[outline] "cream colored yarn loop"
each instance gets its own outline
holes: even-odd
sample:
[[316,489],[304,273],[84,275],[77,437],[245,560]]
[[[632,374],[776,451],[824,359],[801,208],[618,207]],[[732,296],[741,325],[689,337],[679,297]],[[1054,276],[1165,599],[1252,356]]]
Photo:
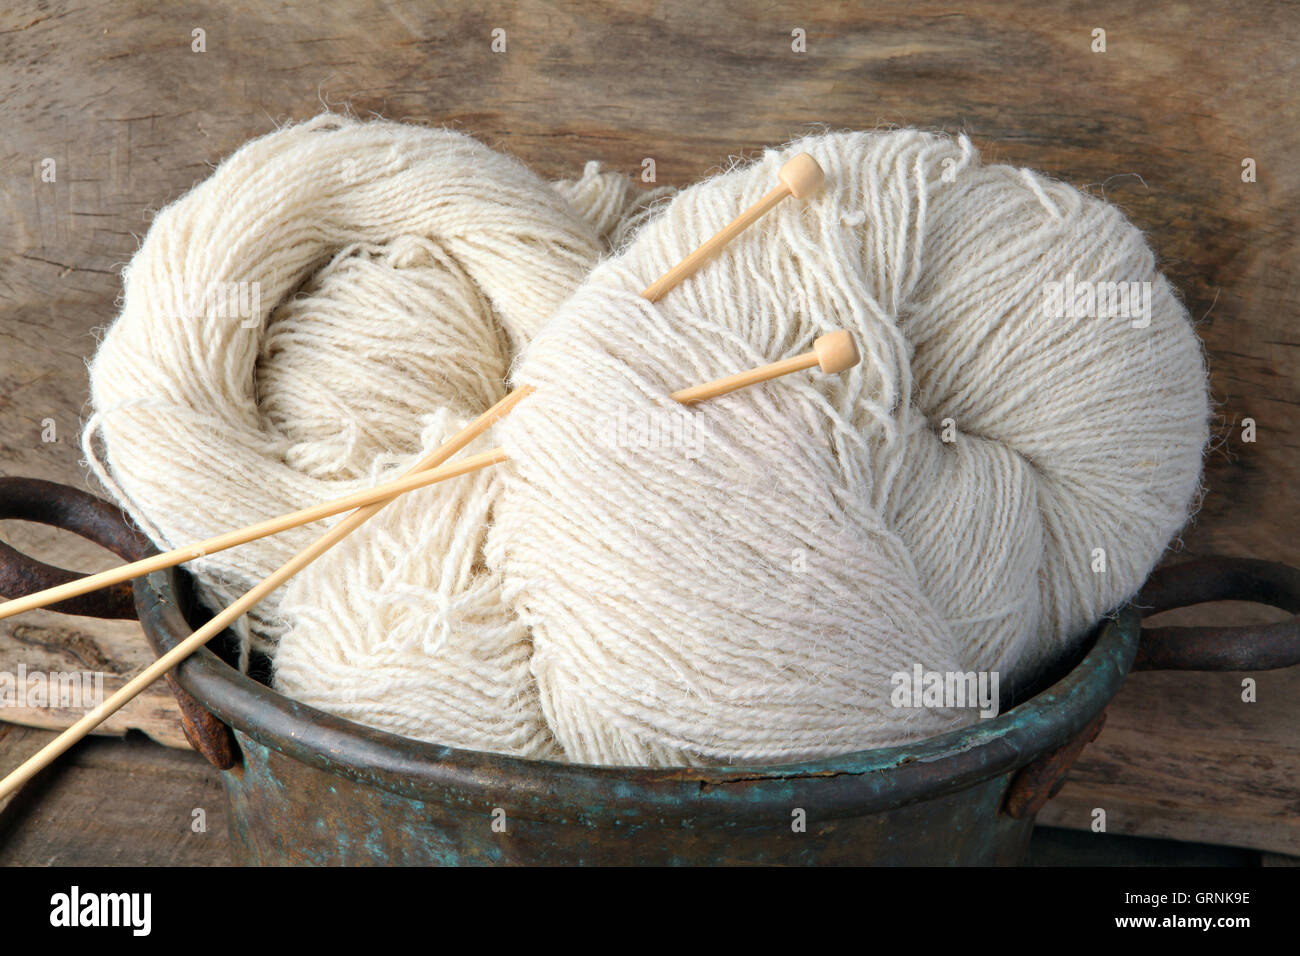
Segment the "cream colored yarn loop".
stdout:
[[[122,313],[109,329],[91,367],[92,418],[86,430],[86,456],[97,474],[154,540],[169,548],[355,490],[411,459],[428,416],[443,409],[469,418],[500,398],[513,355],[593,266],[601,247],[594,229],[563,196],[518,163],[457,132],[328,115],[251,141],[223,162],[215,174],[159,214],[125,274]],[[197,562],[211,601],[226,604],[310,542],[319,531],[308,526]],[[273,602],[254,619],[255,637],[272,640],[281,628]],[[607,206],[596,181],[584,191]]]

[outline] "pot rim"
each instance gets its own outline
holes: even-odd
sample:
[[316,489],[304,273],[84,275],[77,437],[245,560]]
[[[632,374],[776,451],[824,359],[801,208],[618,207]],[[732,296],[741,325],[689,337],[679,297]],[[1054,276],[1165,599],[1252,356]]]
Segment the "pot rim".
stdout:
[[[789,764],[675,768],[607,767],[523,758],[433,744],[367,727],[288,698],[235,669],[205,647],[174,670],[176,681],[203,706],[242,735],[299,762],[409,799],[437,802],[484,815],[501,806],[528,817],[596,825],[741,826],[787,818],[792,807],[814,808],[821,819],[874,813],[945,795],[1012,772],[1075,738],[1107,707],[1132,667],[1140,634],[1140,613],[1130,605],[1099,625],[1086,655],[1061,679],[1015,707],[966,727],[915,742]],[[179,598],[187,584],[174,567],[136,581],[135,606],[147,638],[157,654],[164,653],[192,633]],[[225,774],[241,776],[242,762]]]

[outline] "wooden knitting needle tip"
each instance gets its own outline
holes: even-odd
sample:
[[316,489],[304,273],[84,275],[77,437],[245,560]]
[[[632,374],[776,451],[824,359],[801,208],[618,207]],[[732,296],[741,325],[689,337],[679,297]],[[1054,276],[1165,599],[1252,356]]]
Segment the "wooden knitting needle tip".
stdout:
[[824,181],[824,172],[814,158],[806,153],[801,153],[785,163],[777,174],[781,184],[774,187],[757,202],[743,212],[729,224],[695,250],[689,256],[642,292],[642,296],[651,302],[657,302],[673,288],[691,276],[716,255],[737,236],[785,198],[792,196],[797,199],[806,198],[818,190]]
[[814,342],[814,349],[806,353],[710,382],[671,393],[671,397],[680,403],[689,404],[715,397],[795,372],[815,367],[832,374],[844,371],[859,363],[859,354],[851,333],[845,329],[818,337]]

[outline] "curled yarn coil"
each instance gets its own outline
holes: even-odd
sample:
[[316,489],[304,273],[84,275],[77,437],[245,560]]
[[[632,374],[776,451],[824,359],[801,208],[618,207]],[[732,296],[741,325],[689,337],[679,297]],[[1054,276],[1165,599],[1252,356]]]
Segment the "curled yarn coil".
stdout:
[[[92,412],[82,440],[91,469],[156,543],[167,549],[365,487],[409,461],[431,416],[448,411],[472,418],[501,397],[512,356],[588,273],[603,249],[600,231],[611,232],[636,200],[625,179],[590,166],[580,181],[549,185],[517,162],[458,132],[328,115],[250,141],[224,161],[212,176],[158,214],[124,274],[123,305],[90,366]],[[306,526],[193,563],[210,604],[227,604],[312,541],[320,531]],[[251,640],[263,649],[272,646],[285,626],[275,598],[252,615]]]

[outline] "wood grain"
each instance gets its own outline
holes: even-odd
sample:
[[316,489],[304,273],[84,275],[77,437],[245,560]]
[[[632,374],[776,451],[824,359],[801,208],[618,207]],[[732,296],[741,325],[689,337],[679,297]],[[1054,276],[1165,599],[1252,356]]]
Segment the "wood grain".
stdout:
[[[490,12],[455,5],[348,1],[325,5],[74,3],[20,4],[0,14],[1,183],[0,262],[0,472],[84,483],[76,441],[95,329],[112,320],[120,276],[156,210],[184,192],[244,140],[330,107],[458,128],[514,153],[546,176],[575,175],[589,158],[637,175],[644,157],[655,158],[660,184],[682,184],[811,128],[912,125],[968,132],[989,161],[1031,166],[1116,202],[1148,234],[1165,272],[1181,292],[1205,342],[1219,417],[1203,508],[1183,537],[1183,556],[1222,553],[1300,562],[1300,512],[1292,501],[1300,464],[1300,333],[1296,319],[1300,175],[1296,88],[1300,10],[1283,2],[1043,4],[832,3],[526,2]],[[1112,706],[1109,725],[1045,816],[1079,827],[1079,811],[1104,804],[1116,830],[1231,842],[1295,853],[1300,770],[1297,716],[1297,676],[1290,672],[1258,677],[1271,696],[1249,709],[1233,702],[1230,676],[1141,675]],[[105,642],[109,626],[80,620],[42,624],[65,634]],[[40,163],[48,156],[57,162],[57,183],[40,182]],[[490,52],[491,29],[506,29],[507,52]],[[1258,442],[1240,441],[1245,416],[1257,420]],[[1091,53],[1092,29],[1107,30],[1107,52]],[[11,662],[16,651],[14,621],[0,633]],[[207,53],[191,52],[193,29],[206,29]],[[790,51],[795,27],[807,32],[807,53]],[[1241,182],[1241,163],[1256,160],[1258,182]],[[56,422],[58,442],[40,440],[44,420]]]
[[[1300,790],[1297,786],[1296,728],[1300,726],[1300,668],[1277,671],[1253,674],[1142,673],[1131,675],[1110,709],[1101,737],[1085,751],[1060,792],[1038,816],[1041,824],[1090,829],[1095,808],[1106,810],[1106,833],[1166,837],[1240,846],[1300,856]],[[1241,681],[1246,675],[1256,679],[1258,699],[1256,703],[1243,703]]]
[[[10,723],[0,722],[0,772],[6,774],[32,756],[53,739],[56,734]],[[23,795],[23,790],[19,789],[13,793],[0,797],[0,828],[3,828],[3,821],[16,815],[9,812],[9,808],[15,800]],[[29,786],[37,782],[40,778],[29,782]]]
[[[218,774],[198,755],[160,747],[142,739],[111,740],[88,738],[16,795],[8,810],[0,813],[0,866],[146,866],[229,865],[228,808]],[[0,764],[6,772],[14,767],[14,760],[7,753]]]

